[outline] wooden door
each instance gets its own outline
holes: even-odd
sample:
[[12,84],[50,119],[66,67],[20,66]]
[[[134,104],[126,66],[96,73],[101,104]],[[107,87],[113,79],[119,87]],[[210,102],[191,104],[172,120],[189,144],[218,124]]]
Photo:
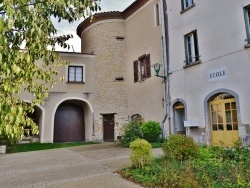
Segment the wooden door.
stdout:
[[54,142],[71,142],[84,141],[85,139],[85,129],[84,116],[84,112],[80,105],[74,104],[69,104],[65,103],[67,104],[61,104],[58,108],[55,115],[54,126]]
[[114,141],[114,114],[110,114],[106,115],[103,115],[103,140],[106,141]]
[[210,102],[210,118],[212,134],[212,144],[215,145],[221,145],[232,146],[234,142],[238,140],[239,136],[237,115],[236,102],[234,98],[230,99],[226,99],[217,101],[214,101]]

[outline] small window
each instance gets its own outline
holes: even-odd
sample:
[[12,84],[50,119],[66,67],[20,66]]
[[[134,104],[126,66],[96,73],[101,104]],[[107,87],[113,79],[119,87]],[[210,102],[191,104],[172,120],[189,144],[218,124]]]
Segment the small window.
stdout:
[[193,1],[194,0],[182,0],[182,10],[188,9],[190,7],[194,4]]
[[248,7],[244,7],[244,14],[246,27],[246,31],[247,39],[246,38],[247,44],[250,44],[250,5],[246,6]]
[[196,62],[200,61],[199,60],[199,56],[198,43],[197,31],[194,31],[184,36],[185,44],[185,49],[186,55],[185,53],[186,58],[185,56],[185,61],[186,65]]
[[155,25],[156,27],[160,25],[160,7],[158,2],[155,6]]
[[78,82],[82,83],[83,81],[83,66],[69,66],[68,69],[68,82]]
[[146,79],[151,77],[151,69],[150,54],[146,54],[148,55],[144,55],[138,58],[138,60],[134,61],[134,81],[135,83],[138,82],[146,80]]

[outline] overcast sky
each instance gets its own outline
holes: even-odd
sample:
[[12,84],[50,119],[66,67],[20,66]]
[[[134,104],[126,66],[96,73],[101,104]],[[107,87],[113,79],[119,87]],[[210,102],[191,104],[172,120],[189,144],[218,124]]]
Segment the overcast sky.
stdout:
[[[58,30],[58,34],[62,35],[63,34],[73,34],[74,38],[69,40],[68,43],[73,46],[75,52],[80,52],[81,50],[81,42],[80,38],[76,35],[76,31],[77,27],[83,20],[82,18],[79,22],[75,22],[72,24],[67,23],[69,22],[64,22],[56,23],[58,22],[54,20],[54,24]],[[122,11],[130,5],[134,0],[101,0],[101,5],[100,3],[101,8],[101,12],[112,11]],[[57,50],[60,51],[66,51],[58,47]],[[72,49],[68,51],[73,51],[73,49]]]

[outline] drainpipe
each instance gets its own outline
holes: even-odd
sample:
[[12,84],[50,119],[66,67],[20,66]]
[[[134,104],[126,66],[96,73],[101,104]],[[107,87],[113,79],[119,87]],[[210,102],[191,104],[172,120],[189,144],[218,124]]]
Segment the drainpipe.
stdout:
[[[163,13],[162,15],[163,19],[163,25],[162,23],[163,31],[162,43],[163,49],[163,59],[164,75],[166,75],[166,79],[164,79],[164,109],[165,113],[164,118],[162,122],[163,126],[163,138],[167,139],[167,135],[166,133],[168,124],[169,128],[170,129],[170,121],[167,122],[166,120],[170,118],[170,103],[171,101],[170,96],[170,92],[169,87],[170,89],[169,70],[169,41],[168,24],[167,5],[166,0],[162,0],[162,7]],[[170,134],[170,130],[167,131],[169,131]]]

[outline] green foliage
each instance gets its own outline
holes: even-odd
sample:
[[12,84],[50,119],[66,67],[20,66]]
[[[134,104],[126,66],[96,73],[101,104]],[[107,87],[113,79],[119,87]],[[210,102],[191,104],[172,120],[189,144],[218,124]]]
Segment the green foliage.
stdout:
[[[99,0],[76,0],[72,1],[68,0],[44,0],[40,1],[34,0],[20,0],[14,1],[2,0],[0,3],[0,128],[1,142],[14,142],[24,136],[24,130],[23,126],[29,126],[32,130],[32,134],[38,134],[38,129],[34,122],[27,116],[27,113],[32,113],[35,104],[42,104],[45,97],[48,97],[48,89],[54,85],[58,79],[55,67],[67,63],[60,60],[58,55],[55,51],[55,46],[58,45],[65,48],[69,47],[66,42],[72,35],[57,36],[57,32],[50,18],[54,16],[58,21],[65,20],[72,22],[90,13],[99,9],[98,4]],[[30,104],[25,103],[19,97],[22,92],[30,93]]]
[[123,126],[123,133],[122,137],[120,141],[120,145],[124,147],[129,147],[130,143],[135,140],[139,138],[142,138],[146,140],[151,143],[152,143],[153,147],[161,147],[163,140],[163,139],[159,137],[161,130],[159,123],[154,121],[143,122],[135,121],[131,121]]
[[126,124],[125,124],[123,128],[124,128],[124,133],[122,137],[120,142],[121,146],[125,147],[129,147],[130,143],[139,138],[141,138],[141,133],[140,129],[141,123],[140,123],[136,121],[132,121],[130,122]]
[[131,158],[130,156],[131,162],[133,167],[141,169],[147,165],[149,165],[153,157],[152,149],[150,143],[143,139],[138,139],[130,143],[130,146],[129,146],[132,151],[132,153]]
[[198,146],[193,139],[185,135],[171,135],[170,137],[169,135],[167,142],[166,141],[163,145],[163,150],[166,157],[172,159],[180,160],[184,160],[196,157],[198,154]]
[[175,160],[163,157],[154,159],[151,164],[141,169],[126,168],[121,171],[121,176],[139,183],[145,187],[157,187],[176,188],[174,187],[183,188],[194,188],[198,187],[217,188],[245,188],[250,187],[250,149],[235,147],[230,149],[221,147],[210,147],[204,146],[199,148],[198,155],[194,158],[185,161]]
[[140,129],[142,133],[142,138],[148,141],[149,142],[157,142],[159,140],[159,136],[161,133],[161,128],[159,122],[152,121],[148,121],[148,122],[143,123],[141,127],[140,128]]
[[200,186],[198,180],[196,179],[194,171],[192,166],[189,162],[181,163],[180,161],[172,160],[166,160],[164,164],[164,167],[160,175],[160,187],[167,188],[177,188],[175,187],[182,188],[199,188]]

